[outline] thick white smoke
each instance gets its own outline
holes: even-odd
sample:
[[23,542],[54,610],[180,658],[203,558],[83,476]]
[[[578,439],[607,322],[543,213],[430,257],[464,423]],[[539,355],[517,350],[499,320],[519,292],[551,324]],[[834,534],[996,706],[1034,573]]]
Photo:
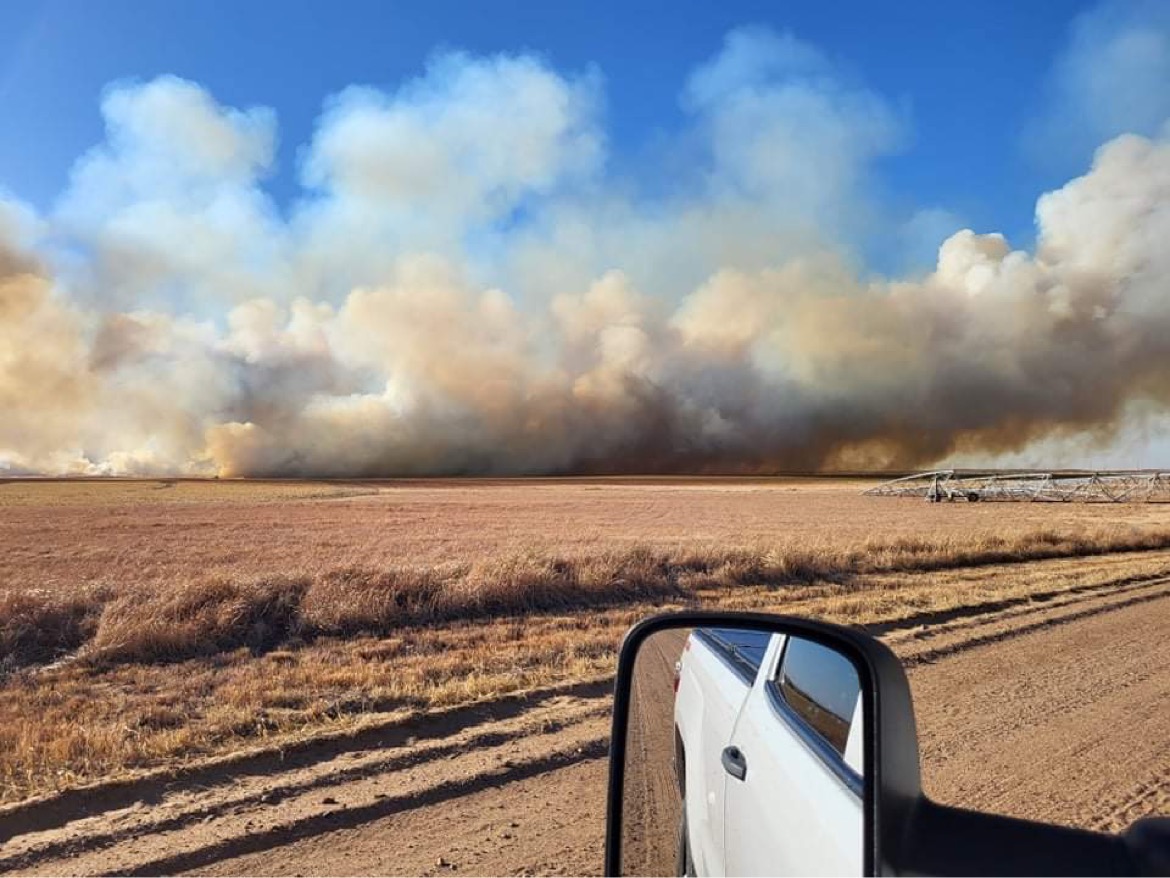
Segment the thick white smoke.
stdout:
[[11,199],[0,204],[0,471],[344,476],[781,469],[925,464],[959,452],[1016,452],[1038,439],[1085,433],[1108,440],[1136,405],[1170,408],[1170,128],[1151,138],[1124,134],[1101,148],[1089,172],[1038,201],[1035,252],[1013,251],[1003,237],[960,231],[941,243],[936,270],[921,280],[864,279],[850,254],[876,213],[865,191],[869,165],[899,146],[905,124],[882,98],[843,79],[818,51],[790,37],[749,29],[731,34],[720,54],[694,73],[682,96],[691,127],[658,157],[671,182],[657,190],[615,176],[607,167],[602,80],[596,72],[567,78],[532,56],[439,55],[420,78],[393,92],[351,88],[329,101],[300,168],[306,194],[282,212],[263,189],[273,164],[277,122],[270,110],[224,108],[197,85],[170,77],[110,90],[104,99],[107,139],[77,163],[70,189],[43,219]]

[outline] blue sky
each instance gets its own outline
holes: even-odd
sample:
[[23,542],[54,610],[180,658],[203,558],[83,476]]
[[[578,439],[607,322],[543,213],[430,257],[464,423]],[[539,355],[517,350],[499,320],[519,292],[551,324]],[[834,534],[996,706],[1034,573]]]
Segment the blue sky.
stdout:
[[435,49],[460,48],[476,54],[535,50],[559,71],[599,70],[602,75],[611,164],[635,166],[647,147],[681,127],[679,96],[689,72],[716,52],[729,29],[761,24],[816,45],[849,78],[887,99],[906,119],[904,145],[876,166],[874,184],[896,209],[942,208],[980,230],[1001,230],[1023,245],[1030,241],[1034,200],[1088,163],[1083,148],[1073,162],[1045,162],[1028,153],[1021,134],[1049,100],[1054,67],[1074,36],[1074,21],[1096,7],[1083,2],[899,3],[879,11],[869,2],[815,3],[740,2],[675,4],[647,3],[424,2],[287,2],[113,2],[85,2],[7,3],[0,7],[0,113],[6,133],[0,140],[0,185],[44,210],[65,187],[72,162],[103,137],[98,101],[108,83],[172,73],[202,84],[224,105],[273,107],[279,119],[280,141],[276,173],[265,184],[282,205],[295,196],[297,153],[309,141],[324,100],[354,82],[388,88],[417,75]]

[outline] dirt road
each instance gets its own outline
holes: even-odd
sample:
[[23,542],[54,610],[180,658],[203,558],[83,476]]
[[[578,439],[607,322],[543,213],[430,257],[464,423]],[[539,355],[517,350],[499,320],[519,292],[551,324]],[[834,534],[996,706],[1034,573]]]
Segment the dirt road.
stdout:
[[689,628],[655,633],[644,642],[634,667],[627,747],[622,840],[623,862],[622,872],[626,875],[673,875],[676,867],[675,836],[681,813],[681,804],[673,763],[673,684],[675,664],[684,648]]
[[[175,779],[134,782],[0,814],[0,871],[64,874],[191,872],[206,874],[416,874],[597,873],[601,866],[608,703],[605,683],[558,690],[451,713],[412,731],[374,731],[271,758],[205,768]],[[1170,606],[1170,579],[1117,582],[1002,608],[918,620],[878,631],[907,662],[918,713],[925,785],[931,795],[945,802],[1093,828],[1114,829],[1141,815],[1170,809]]]

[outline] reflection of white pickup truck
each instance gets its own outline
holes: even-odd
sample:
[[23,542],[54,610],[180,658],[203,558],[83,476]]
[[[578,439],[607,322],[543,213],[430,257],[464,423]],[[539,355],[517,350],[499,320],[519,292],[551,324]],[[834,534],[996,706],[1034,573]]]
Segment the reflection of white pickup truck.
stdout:
[[858,676],[852,665],[840,655],[809,640],[762,632],[706,628],[692,631],[676,667],[675,734],[678,781],[684,801],[679,858],[685,874],[708,875],[861,874],[863,862],[862,731]]

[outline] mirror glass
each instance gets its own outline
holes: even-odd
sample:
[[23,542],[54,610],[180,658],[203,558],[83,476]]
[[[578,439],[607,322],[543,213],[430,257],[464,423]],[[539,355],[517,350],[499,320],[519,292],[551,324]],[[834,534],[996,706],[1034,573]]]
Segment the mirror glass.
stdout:
[[635,657],[629,711],[622,812],[621,851],[623,875],[860,875],[863,870],[864,821],[863,704],[859,674],[851,660],[831,647],[785,632],[722,627],[673,629],[656,632],[643,641]]

